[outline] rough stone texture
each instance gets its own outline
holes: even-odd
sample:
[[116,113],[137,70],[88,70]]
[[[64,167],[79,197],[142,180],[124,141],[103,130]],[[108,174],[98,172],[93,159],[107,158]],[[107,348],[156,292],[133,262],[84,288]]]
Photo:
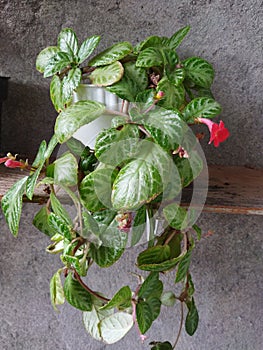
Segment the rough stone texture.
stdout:
[[11,77],[9,100],[3,105],[2,128],[2,152],[11,151],[33,156],[42,138],[49,138],[52,132],[56,115],[49,101],[48,82],[35,69],[35,59],[40,50],[49,45],[55,44],[57,35],[63,27],[73,27],[81,41],[92,34],[102,34],[101,48],[120,40],[128,40],[135,44],[147,36],[155,34],[169,36],[182,26],[189,24],[193,29],[179,50],[182,56],[199,55],[211,61],[216,71],[216,76],[213,88],[214,95],[224,108],[222,116],[232,135],[231,139],[216,150],[206,146],[207,138],[204,143],[209,163],[226,164],[237,164],[258,167],[263,166],[262,148],[261,144],[263,129],[262,111],[263,67],[262,55],[263,6],[261,0],[237,1],[232,0],[166,1],[154,0],[141,2],[136,0],[122,1],[105,0],[93,1],[63,1],[41,0],[36,1],[14,0],[0,0],[0,75]]
[[[92,34],[102,34],[102,48],[120,40],[128,40],[135,44],[146,36],[154,34],[169,36],[180,27],[189,24],[193,28],[179,52],[184,56],[200,55],[213,63],[216,73],[213,92],[223,107],[222,116],[233,136],[218,149],[204,146],[209,163],[263,167],[262,146],[262,91],[263,51],[262,47],[263,7],[261,0],[237,1],[233,0],[167,1],[155,0],[103,1],[0,0],[0,76],[11,76],[8,102],[3,103],[2,120],[2,152],[19,152],[29,156],[34,154],[41,139],[50,137],[56,115],[49,101],[48,80],[44,81],[35,68],[35,58],[39,51],[48,45],[55,44],[57,35],[63,27],[73,27],[81,40]],[[196,286],[196,300],[200,314],[200,325],[195,337],[182,336],[178,345],[178,350],[261,350],[263,342],[262,329],[263,290],[262,275],[262,217],[202,214],[199,223],[205,232],[211,229],[215,231],[213,236],[203,240],[199,243],[194,256],[192,273]],[[49,244],[49,239],[30,226],[37,205],[27,205],[21,221],[20,236],[15,240],[10,234],[1,216],[0,221],[1,228],[0,243],[0,348],[4,350],[71,350],[76,348],[97,350],[147,349],[147,342],[141,346],[133,329],[124,340],[114,346],[107,346],[91,339],[84,331],[81,319],[81,313],[66,305],[62,307],[60,313],[53,312],[49,299],[49,279],[60,265],[59,258],[46,254],[43,248]],[[128,250],[121,261],[126,268],[117,263],[115,268],[110,268],[111,276],[106,278],[106,271],[94,270],[93,287],[107,289],[108,296],[131,279],[130,272],[136,270],[134,266],[135,250]],[[150,339],[175,339],[178,327],[179,311],[178,306],[176,312],[165,309],[149,334]],[[173,286],[173,275],[167,278],[169,289]]]

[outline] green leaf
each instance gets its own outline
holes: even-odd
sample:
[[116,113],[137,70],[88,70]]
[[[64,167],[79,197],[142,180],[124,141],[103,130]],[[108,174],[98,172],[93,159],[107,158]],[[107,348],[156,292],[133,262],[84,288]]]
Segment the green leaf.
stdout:
[[173,348],[170,342],[166,341],[167,342],[151,342],[150,345],[155,345],[150,349],[153,350],[173,350]]
[[81,45],[78,52],[79,64],[81,63],[88,58],[100,42],[100,36],[95,35],[86,39]]
[[133,326],[133,319],[132,315],[129,314],[124,312],[119,312],[114,314],[113,314],[105,318],[100,321],[99,326],[101,333],[102,338],[105,343],[108,344],[112,344],[117,342],[125,336]]
[[179,30],[168,39],[167,44],[171,49],[176,49],[180,44],[184,38],[188,33],[190,29],[190,26],[185,26],[187,27],[184,27]]
[[120,170],[113,184],[112,199],[113,206],[117,209],[128,210],[137,209],[144,204],[151,201],[159,195],[165,188],[167,184],[166,181],[169,176],[170,166],[170,156],[157,145],[152,142],[144,140],[138,144],[138,154],[137,158],[130,162]]
[[98,102],[86,100],[87,101],[80,101],[70,106],[64,111],[61,112],[57,118],[55,126],[55,133],[57,138],[60,143],[64,142],[71,138],[76,131],[82,126],[89,123],[94,120],[98,117],[103,113],[105,109],[104,105]]
[[139,266],[138,267],[142,270],[157,272],[162,272],[167,271],[173,268],[177,265],[186,253],[186,251],[183,251],[179,256],[172,258],[169,259],[159,263],[155,263],[143,264]]
[[167,68],[165,71],[166,75],[171,83],[175,85],[175,86],[179,86],[184,81],[185,77],[185,72],[183,68],[169,69]]
[[14,236],[17,236],[18,232],[22,208],[22,200],[23,196],[26,186],[26,182],[28,178],[28,176],[26,176],[21,179],[14,184],[6,193],[3,197],[1,201],[2,210],[9,228],[11,232]]
[[138,297],[146,300],[146,299],[154,297],[159,298],[161,297],[163,290],[163,284],[159,279],[159,274],[155,272],[151,272],[145,280],[140,288],[138,293]]
[[55,214],[51,212],[48,217],[48,224],[51,229],[71,241],[72,237],[71,227],[66,224],[64,220],[63,220]]
[[50,97],[55,109],[56,109],[57,112],[60,112],[65,109],[65,105],[62,93],[62,82],[58,76],[56,75],[55,74],[52,78],[50,85]]
[[135,147],[139,141],[139,130],[137,126],[129,124],[123,126],[120,130],[113,128],[104,130],[98,135],[95,146],[95,154],[98,159],[105,164],[109,164],[115,167],[121,163],[135,156],[137,151],[137,147]]
[[77,156],[80,157],[85,147],[85,145],[80,141],[73,137],[66,142],[66,144],[67,146],[72,153]]
[[172,204],[167,205],[163,210],[164,215],[167,221],[170,226],[176,229],[181,230],[187,227],[187,210],[181,207],[177,204],[176,203],[172,203]]
[[182,84],[177,86],[170,82],[167,77],[163,77],[159,82],[157,86],[157,91],[161,91],[164,92],[164,97],[158,103],[158,105],[166,109],[180,109],[185,102],[185,90]]
[[115,94],[121,98],[121,99],[133,102],[135,101],[137,95],[142,92],[147,88],[148,82],[148,77],[145,69],[136,66],[134,62],[129,62],[124,64],[123,63],[124,70],[124,74],[121,80],[109,87],[107,87],[107,90]]
[[148,68],[156,66],[162,66],[164,63],[164,58],[162,52],[159,48],[153,47],[149,47],[140,52],[136,61],[136,66],[139,67],[143,67]]
[[36,68],[40,73],[44,73],[46,67],[50,59],[54,56],[59,52],[59,48],[55,46],[49,46],[41,51],[38,55],[36,59]]
[[55,56],[51,57],[46,66],[44,72],[44,78],[51,76],[61,71],[69,65],[71,64],[71,59],[67,53],[63,52],[58,52]]
[[185,328],[187,333],[191,336],[194,334],[198,326],[199,318],[198,311],[195,304],[194,299],[193,297],[191,301],[187,306],[188,306],[188,313],[186,317],[185,324]]
[[194,224],[192,227],[195,231],[197,235],[197,239],[200,240],[201,239],[202,231],[200,227],[198,225]]
[[188,251],[181,260],[178,265],[178,269],[176,275],[175,283],[177,283],[184,279],[186,276],[190,266],[191,258],[191,253],[192,252]]
[[102,245],[97,249],[92,243],[91,246],[90,255],[95,262],[101,267],[108,267],[115,263],[122,255],[125,249],[126,244],[128,238],[127,233],[120,231],[117,227],[117,222],[114,227],[114,225],[109,225],[99,237],[102,243]]
[[183,61],[182,63],[185,70],[186,75],[186,79],[187,79],[192,83],[201,87],[208,88],[210,87],[213,81],[214,77],[214,71],[212,65],[207,61],[201,58],[197,57],[192,57]]
[[76,158],[70,153],[66,153],[63,155],[54,162],[55,166],[54,169],[54,177],[55,183],[64,185],[65,186],[73,186],[77,184],[78,180],[77,174],[78,166]]
[[116,174],[112,168],[108,168],[104,169],[97,169],[86,176],[84,178],[81,182],[79,187],[79,191],[81,199],[85,207],[90,211],[98,211],[103,209],[112,207],[111,200],[112,187],[112,183]]
[[119,290],[107,304],[102,307],[102,309],[109,309],[113,308],[124,309],[129,308],[131,305],[132,294],[131,290],[129,286],[124,286]]
[[176,301],[176,297],[174,293],[170,291],[166,292],[165,292],[162,294],[160,299],[162,304],[169,307],[175,306],[174,305]]
[[131,246],[133,246],[137,244],[140,240],[145,230],[146,226],[146,218],[147,220],[146,212],[146,208],[147,207],[143,206],[142,207],[138,209],[134,218],[133,224],[132,227],[132,231]]
[[47,151],[46,149],[45,155],[45,159],[49,159],[57,144],[58,144],[58,139],[57,141],[56,135],[53,135],[50,140],[48,144]]
[[62,96],[64,103],[69,103],[67,102],[71,101],[73,91],[78,87],[81,81],[81,76],[82,74],[80,68],[74,68],[70,69],[67,75],[63,78],[62,83]]
[[55,306],[64,304],[65,300],[65,298],[62,284],[60,276],[62,269],[59,269],[53,276],[50,281],[50,296],[52,305],[55,311],[58,311],[57,307]]
[[109,48],[100,53],[91,60],[89,62],[89,66],[100,66],[107,65],[120,60],[130,53],[132,50],[132,45],[128,42],[122,42],[115,44]]
[[150,328],[154,320],[159,316],[160,312],[161,304],[160,300],[156,297],[152,297],[150,298],[146,300],[148,301],[139,301],[136,306],[136,317],[141,334],[145,334],[149,328]]
[[48,220],[49,214],[48,210],[46,206],[45,206],[41,208],[35,216],[33,220],[33,225],[40,231],[44,233],[50,237],[52,237],[56,232],[49,224]]
[[183,137],[186,131],[187,124],[181,119],[180,112],[170,110],[158,109],[150,111],[142,121],[142,123],[153,138],[161,147],[168,151],[176,149],[182,142]]
[[141,265],[156,264],[158,264],[169,259],[170,257],[170,249],[169,245],[165,245],[161,246],[162,245],[156,245],[158,246],[151,247],[143,251],[138,255],[137,260],[138,267],[140,268]]
[[180,175],[181,179],[182,187],[185,187],[189,185],[201,172],[203,168],[203,162],[201,158],[196,151],[193,151],[189,153],[189,158],[181,158],[177,155],[174,159],[174,162]]
[[183,117],[186,122],[191,123],[195,121],[195,119],[200,117],[205,118],[212,118],[218,115],[221,111],[221,107],[218,102],[210,98],[204,97],[199,97],[201,98],[196,98],[189,102],[185,108],[182,113]]
[[150,36],[140,43],[136,47],[134,51],[138,52],[150,47],[161,47],[162,45],[162,39],[160,37],[156,36]]
[[92,301],[91,294],[86,290],[85,290],[79,282],[73,278],[72,273],[69,273],[65,280],[64,285],[64,292],[66,300],[74,307],[83,311],[91,311],[92,309]]
[[108,86],[113,84],[119,81],[122,77],[124,73],[124,69],[122,65],[119,61],[116,61],[109,65],[96,68],[90,75],[89,77],[92,83],[93,84],[99,86]]
[[75,33],[72,29],[68,28],[64,28],[59,34],[58,39],[58,46],[60,50],[60,51],[65,52],[72,56],[76,56],[78,52],[78,45],[77,38]]
[[93,299],[92,311],[88,312],[84,312],[83,315],[83,320],[85,328],[90,335],[95,339],[101,341],[103,340],[101,335],[101,331],[99,325],[100,321],[109,316],[113,314],[113,309],[107,310],[101,310],[100,308],[103,304],[100,302],[95,303]]
[[52,192],[50,195],[51,205],[53,212],[59,217],[68,225],[72,226],[72,221],[69,214],[68,213],[62,205],[54,193]]

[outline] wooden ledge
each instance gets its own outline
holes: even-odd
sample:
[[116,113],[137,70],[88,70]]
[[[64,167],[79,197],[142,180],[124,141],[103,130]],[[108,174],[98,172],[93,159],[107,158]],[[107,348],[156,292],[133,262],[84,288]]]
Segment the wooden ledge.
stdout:
[[[229,166],[209,166],[209,184],[207,196],[203,211],[207,212],[236,214],[255,215],[263,215],[263,169],[253,169],[245,167]],[[11,185],[25,175],[25,172],[9,169],[0,164],[0,200]],[[47,196],[42,187],[37,190],[32,202],[38,203],[45,202],[47,198]],[[185,199],[189,196],[183,196],[183,203],[190,202]]]

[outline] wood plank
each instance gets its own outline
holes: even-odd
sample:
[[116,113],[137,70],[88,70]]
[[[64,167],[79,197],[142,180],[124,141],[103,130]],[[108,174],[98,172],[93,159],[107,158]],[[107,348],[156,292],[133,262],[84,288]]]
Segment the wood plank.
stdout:
[[[263,215],[263,169],[253,169],[245,167],[229,166],[209,166],[209,184],[207,196],[203,211],[207,212],[220,213],[255,215]],[[25,176],[25,173],[18,170],[8,169],[1,165],[0,168],[0,199],[11,185],[23,176]],[[47,195],[44,186],[37,189],[36,194],[33,199],[33,202],[41,203],[47,201]],[[190,202],[192,190],[190,186],[189,188],[184,189],[182,202],[185,206]]]

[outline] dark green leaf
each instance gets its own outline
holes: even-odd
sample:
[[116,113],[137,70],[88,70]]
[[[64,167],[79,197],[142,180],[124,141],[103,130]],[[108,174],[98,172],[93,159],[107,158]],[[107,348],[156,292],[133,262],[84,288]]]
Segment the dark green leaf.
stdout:
[[175,283],[177,283],[184,279],[186,276],[190,266],[191,258],[191,253],[192,252],[188,251],[181,260],[178,265],[178,268],[176,276]]
[[83,311],[91,311],[92,309],[92,301],[91,294],[86,290],[85,290],[79,282],[73,278],[72,273],[69,273],[65,280],[64,287],[64,293],[67,301],[74,307]]
[[186,74],[186,78],[195,85],[197,85],[201,87],[208,88],[210,87],[213,81],[214,77],[214,71],[212,66],[210,63],[203,59],[198,57],[192,57],[187,59],[182,62]]
[[94,35],[86,39],[81,45],[78,52],[79,63],[81,63],[88,58],[100,42],[100,36],[98,36]]
[[86,176],[81,182],[79,187],[79,191],[81,199],[84,205],[88,210],[93,212],[108,208],[111,208],[112,204],[111,203],[112,183],[116,175],[116,173],[113,168],[107,168],[103,169],[97,169]]
[[182,84],[177,86],[170,82],[167,77],[163,77],[160,81],[157,86],[157,91],[161,91],[164,92],[164,97],[158,103],[158,105],[164,108],[169,109],[180,109],[185,102],[185,90]]
[[135,51],[138,52],[150,47],[162,47],[162,39],[160,37],[156,36],[150,36],[136,46]]
[[135,101],[137,95],[145,90],[148,84],[148,77],[145,68],[136,67],[135,63],[131,62],[123,64],[124,70],[124,74],[121,80],[106,89],[115,94],[121,98],[128,101],[133,102]]
[[120,60],[130,53],[132,50],[132,45],[128,42],[121,42],[116,44],[115,44],[109,48],[104,51],[100,53],[91,60],[89,62],[89,66],[100,66],[107,65]]
[[149,47],[140,52],[136,61],[136,66],[139,67],[143,67],[148,68],[156,66],[162,66],[164,63],[164,58],[162,52],[159,48],[153,47]]
[[187,333],[191,336],[194,334],[198,326],[199,318],[198,312],[194,301],[194,298],[192,298],[191,302],[187,305],[188,307],[188,313],[186,317],[185,324],[185,328]]
[[187,219],[187,210],[181,207],[178,204],[174,203],[173,203],[166,206],[163,211],[164,213],[164,215],[167,221],[170,226],[176,229],[181,230],[187,227],[188,222]]
[[119,81],[122,77],[124,73],[124,69],[122,65],[119,61],[117,61],[108,65],[96,68],[90,75],[89,77],[92,83],[93,84],[99,86],[108,86],[113,84]]
[[138,255],[137,260],[138,268],[142,265],[154,264],[158,264],[169,259],[170,257],[170,249],[169,245],[165,245],[161,246],[162,245],[156,245],[158,246],[151,247],[143,251]]
[[51,57],[46,66],[44,72],[44,76],[45,78],[53,75],[61,71],[69,65],[71,64],[71,59],[67,53],[63,52],[58,52],[55,56]]
[[66,144],[67,146],[72,153],[80,157],[85,147],[85,145],[80,141],[73,137],[66,142]]
[[9,228],[11,232],[14,236],[17,236],[18,232],[22,208],[22,200],[23,196],[26,186],[26,182],[29,176],[25,176],[27,177],[24,177],[18,181],[6,192],[1,201],[2,210]]
[[49,225],[48,218],[49,214],[48,210],[46,206],[45,206],[41,208],[35,216],[33,220],[33,225],[40,231],[51,237],[57,232],[54,228]]
[[174,69],[166,69],[165,72],[170,82],[176,86],[181,85],[184,80],[185,76],[185,72],[183,68],[178,68]]
[[145,334],[147,331],[151,326],[154,320],[159,316],[161,305],[161,303],[159,299],[155,297],[151,297],[153,298],[150,298],[146,301],[139,301],[136,306],[136,317],[141,334]]
[[98,135],[95,146],[95,154],[98,159],[105,164],[109,164],[115,167],[121,163],[135,156],[137,151],[137,145],[139,141],[139,130],[137,126],[129,124],[123,126],[120,131],[114,128],[104,130]]
[[139,290],[138,295],[139,298],[146,299],[154,297],[159,298],[161,297],[163,290],[163,284],[159,279],[159,273],[155,272],[151,272],[145,280]]
[[139,208],[135,215],[132,227],[132,231],[131,246],[133,246],[137,244],[140,240],[145,230],[146,226],[146,218],[147,220],[146,212],[146,208],[145,206],[141,206],[143,207]]
[[66,224],[71,226],[72,225],[72,221],[70,217],[70,216],[66,210],[62,205],[54,193],[52,192],[50,195],[51,205],[53,212],[58,216],[63,219],[63,220]]
[[119,290],[107,304],[102,307],[103,310],[108,309],[115,308],[122,309],[129,308],[131,305],[132,294],[131,290],[129,286],[124,286]]
[[171,110],[158,109],[150,111],[147,115],[146,119],[142,120],[142,123],[153,138],[161,147],[168,151],[176,149],[181,143],[186,130],[186,125],[181,118],[180,112],[173,111]]
[[199,97],[201,98],[196,98],[189,102],[185,108],[182,113],[183,117],[186,122],[191,123],[195,121],[195,119],[200,117],[205,118],[212,118],[218,115],[221,111],[221,107],[218,102],[212,99],[205,97]]
[[61,112],[57,118],[55,126],[55,133],[57,138],[60,143],[64,142],[71,138],[75,131],[76,131],[82,126],[94,120],[102,114],[105,109],[104,105],[98,102],[86,100],[87,101],[80,101],[70,106],[64,111]]
[[170,342],[166,341],[167,342],[151,342],[150,345],[155,345],[150,349],[153,350],[173,350],[173,348]]
[[151,271],[158,272],[163,272],[171,269],[175,267],[181,259],[182,259],[186,252],[182,252],[180,255],[174,258],[169,259],[162,262],[158,263],[145,264],[138,266],[141,270]]
[[176,49],[180,44],[189,31],[190,30],[190,26],[185,26],[187,27],[184,27],[179,30],[168,39],[167,44],[171,49]]

